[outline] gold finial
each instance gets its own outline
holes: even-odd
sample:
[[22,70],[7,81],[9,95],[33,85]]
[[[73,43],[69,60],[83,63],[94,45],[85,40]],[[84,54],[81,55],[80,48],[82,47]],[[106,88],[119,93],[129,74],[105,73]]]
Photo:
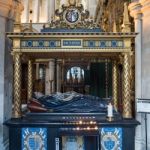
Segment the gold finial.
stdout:
[[113,28],[113,32],[117,32],[117,30],[116,21],[114,19]]
[[126,3],[128,2],[124,3],[124,12],[123,23],[122,28],[123,26],[122,32],[131,32],[131,27],[130,29],[131,24],[129,18],[128,7],[128,3]]
[[69,5],[71,6],[75,6],[76,4],[76,0],[68,0]]

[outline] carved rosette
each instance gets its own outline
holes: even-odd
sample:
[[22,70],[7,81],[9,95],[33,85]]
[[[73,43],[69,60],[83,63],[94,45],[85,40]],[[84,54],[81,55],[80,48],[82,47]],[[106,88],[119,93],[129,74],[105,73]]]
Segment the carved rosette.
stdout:
[[118,71],[117,62],[115,61],[113,62],[112,75],[112,81],[113,85],[112,83],[113,87],[113,98],[114,106],[117,111],[118,107]]
[[28,102],[30,98],[31,100],[32,96],[32,90],[33,86],[32,79],[32,62],[30,59],[28,62]]
[[21,116],[21,53],[15,53],[14,56],[14,117],[16,118],[20,118]]
[[123,62],[124,60],[123,67],[123,117],[126,118],[132,118],[132,110],[131,101],[130,86],[131,88],[130,83],[130,59],[129,54],[125,53],[127,54],[124,54],[124,58]]

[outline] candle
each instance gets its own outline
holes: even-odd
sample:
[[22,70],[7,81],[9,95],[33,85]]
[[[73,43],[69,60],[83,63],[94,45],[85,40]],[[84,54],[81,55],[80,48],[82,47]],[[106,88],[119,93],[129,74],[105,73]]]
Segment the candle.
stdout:
[[107,114],[108,112],[107,116],[109,117],[113,117],[113,107],[111,103],[109,103],[107,109]]

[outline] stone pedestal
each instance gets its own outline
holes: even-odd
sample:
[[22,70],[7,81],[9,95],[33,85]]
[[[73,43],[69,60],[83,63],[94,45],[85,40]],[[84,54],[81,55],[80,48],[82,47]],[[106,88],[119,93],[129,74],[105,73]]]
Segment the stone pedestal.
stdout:
[[[127,120],[117,120],[110,122],[106,120],[99,120],[104,114],[99,112],[95,117],[96,124],[94,126],[90,123],[91,119],[86,119],[86,124],[80,124],[79,122],[80,120],[75,118],[85,117],[88,118],[95,115],[94,113],[90,114],[77,113],[77,114],[68,113],[64,114],[58,113],[52,114],[54,113],[47,113],[45,114],[29,114],[21,119],[12,119],[7,121],[6,124],[9,128],[10,139],[10,143],[9,150],[32,149],[36,148],[33,146],[37,145],[39,149],[54,150],[64,150],[63,145],[65,145],[64,140],[63,142],[63,137],[70,137],[68,136],[75,137],[82,136],[84,139],[84,143],[79,149],[83,147],[87,150],[109,149],[109,147],[113,147],[110,149],[125,150],[134,150],[135,145],[134,147],[135,128],[139,123],[135,120],[131,119]],[[70,139],[70,146],[73,142]],[[17,139],[17,143],[15,140],[13,139]],[[66,148],[70,150],[71,148]]]

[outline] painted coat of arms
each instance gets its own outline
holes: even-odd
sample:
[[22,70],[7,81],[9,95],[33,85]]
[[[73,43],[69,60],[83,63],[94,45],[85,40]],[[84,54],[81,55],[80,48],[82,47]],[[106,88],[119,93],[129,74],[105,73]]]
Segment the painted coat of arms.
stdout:
[[122,150],[122,128],[102,128],[101,131],[101,150]]

